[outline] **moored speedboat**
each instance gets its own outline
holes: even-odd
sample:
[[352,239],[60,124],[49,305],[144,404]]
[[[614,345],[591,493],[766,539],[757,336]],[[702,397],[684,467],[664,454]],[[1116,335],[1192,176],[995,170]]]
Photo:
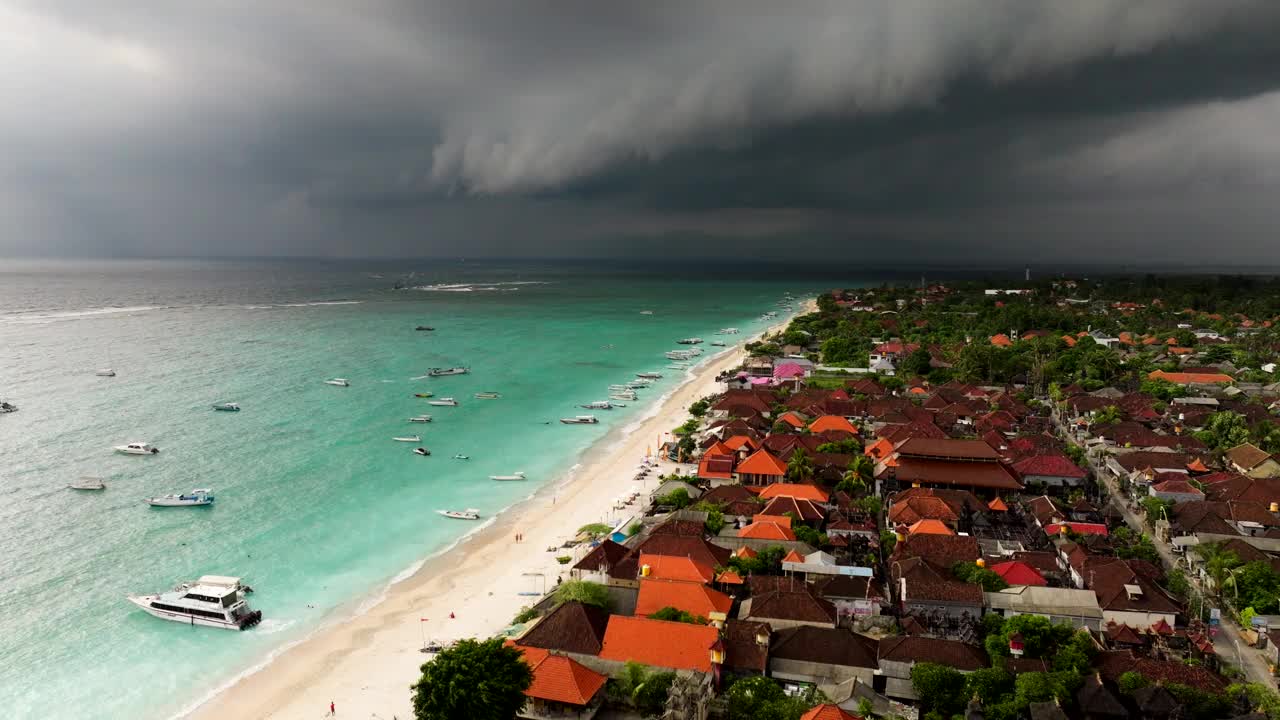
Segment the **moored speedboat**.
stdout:
[[463,511],[451,510],[437,510],[437,513],[448,518],[464,520],[480,520],[479,509],[469,508]]
[[595,424],[599,422],[595,416],[591,415],[581,415],[570,418],[561,418],[560,422],[564,424]]
[[595,410],[610,410],[615,406],[610,401],[604,400],[606,401],[597,401],[580,405],[578,406],[584,409]]
[[694,345],[702,343],[703,341],[701,338],[693,337],[681,339],[676,341],[677,344],[690,345]]
[[725,347],[726,343],[717,339],[716,341],[709,342],[711,346],[721,347]]
[[149,498],[143,501],[153,507],[191,507],[213,505],[215,498],[211,489],[195,489],[189,494],[171,494]]
[[422,456],[431,456],[431,451],[424,447],[418,447],[411,450],[414,454]]
[[501,394],[497,392],[491,391],[485,391],[473,394],[475,399],[501,399]]
[[101,377],[115,377],[116,375],[114,370],[110,368],[101,368],[103,369],[98,369],[95,373],[96,376]]
[[427,391],[429,392],[425,392],[415,393],[413,397],[424,399],[430,398],[434,396],[433,392]]
[[398,442],[420,442],[421,440],[420,436],[415,435],[413,436],[392,437],[392,440]]
[[241,410],[240,406],[235,402],[225,402],[212,405],[214,411],[237,412]]
[[636,373],[636,377],[640,379],[648,379],[653,380],[660,379],[664,376],[660,373],[656,372],[643,372],[639,373]]
[[242,630],[252,627],[261,621],[261,612],[250,610],[244,596],[252,590],[240,582],[239,578],[219,576],[203,576],[195,582],[179,584],[173,591],[145,595],[128,596],[128,600],[154,617],[176,622],[235,630]]
[[148,442],[135,441],[137,442],[131,442],[121,446],[116,446],[113,448],[117,453],[129,455],[151,455],[160,453],[158,448],[152,447]]
[[419,415],[412,417],[408,418],[408,422],[421,423],[428,423],[432,421],[431,415]]
[[458,453],[453,456],[453,459],[462,460],[469,460],[470,458],[469,456],[464,454]]
[[455,398],[442,398],[437,400],[429,400],[427,404],[434,406],[451,407],[455,407],[459,404]]
[[348,380],[344,378],[332,378],[324,381],[325,384],[342,387],[349,387],[350,384]]
[[16,412],[19,408],[17,406],[5,401],[0,401],[0,414],[4,414]]
[[106,486],[101,478],[89,476],[81,476],[75,483],[68,485],[68,489],[88,491],[97,491],[104,490]]
[[469,367],[457,366],[459,367],[445,368],[431,368],[428,373],[428,377],[438,377],[445,376],[466,374],[470,372]]
[[491,480],[498,481],[520,481],[528,479],[523,471],[518,471],[507,475],[493,475],[489,476]]
[[415,328],[416,331],[434,331],[434,327],[428,326],[420,325]]

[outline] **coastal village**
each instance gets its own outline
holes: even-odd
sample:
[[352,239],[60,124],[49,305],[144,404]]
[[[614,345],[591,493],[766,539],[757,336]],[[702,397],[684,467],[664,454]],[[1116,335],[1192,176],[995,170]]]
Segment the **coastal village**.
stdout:
[[1275,677],[1280,645],[1280,324],[1275,288],[1246,279],[1142,280],[1059,279],[999,286],[971,283],[832,290],[782,332],[749,345],[742,366],[720,374],[720,393],[699,400],[658,449],[665,474],[622,524],[582,527],[560,584],[524,611],[498,640],[529,667],[522,718],[594,718],[982,719],[1147,718],[1151,720],[1280,717]]

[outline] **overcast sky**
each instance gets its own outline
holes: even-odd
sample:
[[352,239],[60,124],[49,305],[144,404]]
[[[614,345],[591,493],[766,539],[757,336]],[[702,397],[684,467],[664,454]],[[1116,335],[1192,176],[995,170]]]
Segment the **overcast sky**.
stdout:
[[678,2],[346,0],[0,0],[0,255],[618,256],[648,254],[801,260],[827,257],[874,262],[1123,262],[1280,264],[1280,4],[1274,0],[682,0]]

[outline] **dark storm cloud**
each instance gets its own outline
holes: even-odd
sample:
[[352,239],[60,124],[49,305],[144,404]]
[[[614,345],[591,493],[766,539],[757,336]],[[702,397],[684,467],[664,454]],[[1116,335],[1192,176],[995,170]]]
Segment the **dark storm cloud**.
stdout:
[[1272,0],[856,0],[614,3],[582,2],[258,2],[178,3],[127,0],[0,2],[0,226],[0,251],[183,254],[625,254],[645,245],[693,255],[734,251],[769,256],[825,248],[850,257],[966,259],[981,253],[1014,261],[1106,252],[1134,260],[1158,249],[1170,259],[1195,259],[1210,234],[1216,251],[1243,260],[1267,244],[1280,165],[1280,47],[1280,6]]

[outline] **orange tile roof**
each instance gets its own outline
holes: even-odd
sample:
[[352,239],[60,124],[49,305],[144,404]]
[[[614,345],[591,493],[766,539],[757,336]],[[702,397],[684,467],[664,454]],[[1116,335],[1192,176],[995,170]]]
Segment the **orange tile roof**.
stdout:
[[731,585],[740,585],[744,584],[744,581],[740,575],[734,571],[730,570],[724,571],[716,578],[716,582]]
[[955,533],[942,522],[934,519],[922,519],[911,525],[908,529],[908,535],[911,536],[922,534],[937,535],[954,535]]
[[765,522],[761,523],[753,523],[744,527],[738,531],[738,538],[780,540],[795,540],[796,536],[790,529],[773,522]]
[[1004,512],[1008,511],[1008,507],[998,496],[988,503],[988,508],[993,511],[998,512]]
[[799,563],[804,563],[806,559],[795,551],[795,550],[791,550],[782,558],[782,562]]
[[789,497],[808,500],[819,503],[827,503],[830,496],[822,489],[814,485],[790,483],[775,483],[764,488],[759,495],[763,499],[770,499],[778,497]]
[[879,460],[893,452],[894,446],[887,438],[881,437],[874,443],[867,446],[864,450],[865,455],[874,459]]
[[787,412],[778,417],[779,421],[785,422],[795,428],[799,428],[804,427],[805,422],[796,412]]
[[745,447],[752,451],[759,449],[759,444],[749,436],[743,435],[735,435],[724,441],[724,445],[730,450],[735,452],[741,448]]
[[758,553],[749,547],[747,546],[742,546],[736,550],[733,554],[735,557],[744,558],[748,558],[748,559],[757,557]]
[[612,615],[607,625],[600,658],[622,662],[633,661],[650,666],[671,669],[687,669],[707,672],[711,670],[711,649],[719,641],[718,630],[713,627],[632,617]]
[[990,339],[990,344],[1001,347],[1009,347],[1013,345],[1013,343],[1008,335],[1002,333],[992,336]]
[[[733,478],[732,469],[732,458],[725,457],[724,455],[704,455],[699,462],[697,477],[703,479],[712,479],[729,480]],[[723,458],[718,461],[717,458]]]
[[1228,383],[1233,382],[1233,378],[1229,375],[1218,373],[1199,373],[1167,372],[1156,370],[1148,374],[1148,379],[1163,379],[1176,384],[1205,384]]
[[728,447],[721,441],[717,440],[714,444],[708,447],[703,453],[704,457],[716,455],[729,455],[733,454],[733,450]]
[[508,647],[515,647],[523,653],[523,658],[527,664],[533,667],[544,660],[550,653],[548,650],[541,648],[520,646],[512,640],[508,640],[503,644]]
[[581,706],[588,705],[608,680],[607,676],[595,672],[567,656],[545,654],[537,663],[533,662],[528,649],[524,649],[526,661],[533,671],[533,681],[524,692],[526,696],[549,701]]
[[1189,355],[1194,352],[1191,348],[1185,347],[1170,347],[1169,352],[1175,355]]
[[857,434],[857,429],[844,417],[832,415],[825,415],[816,419],[809,426],[810,432],[815,433],[819,433],[833,430],[847,432],[853,434]]
[[1198,457],[1191,462],[1185,465],[1190,472],[1205,473],[1209,472],[1209,470]]
[[714,613],[727,616],[732,604],[732,599],[723,593],[698,583],[643,579],[640,584],[635,614],[639,616],[649,616],[666,607],[672,607],[705,618],[711,618]]
[[1069,335],[1065,335],[1061,338],[1068,347],[1076,347],[1077,342],[1074,338]]
[[688,557],[652,554],[641,551],[638,564],[642,571],[645,565],[649,566],[649,574],[642,577],[650,579],[672,580],[703,583],[710,583],[714,578],[714,570],[711,566]]
[[808,711],[800,717],[800,720],[863,720],[860,716],[853,715],[844,710],[837,705],[828,703],[816,706]]
[[787,469],[786,464],[766,450],[759,449],[739,464],[737,471],[742,474],[777,476],[785,476]]
[[907,391],[909,395],[926,396],[929,394],[925,388],[921,386],[914,386]]
[[792,518],[784,515],[774,515],[758,514],[753,516],[752,523],[763,522],[772,522],[787,528],[792,528]]

